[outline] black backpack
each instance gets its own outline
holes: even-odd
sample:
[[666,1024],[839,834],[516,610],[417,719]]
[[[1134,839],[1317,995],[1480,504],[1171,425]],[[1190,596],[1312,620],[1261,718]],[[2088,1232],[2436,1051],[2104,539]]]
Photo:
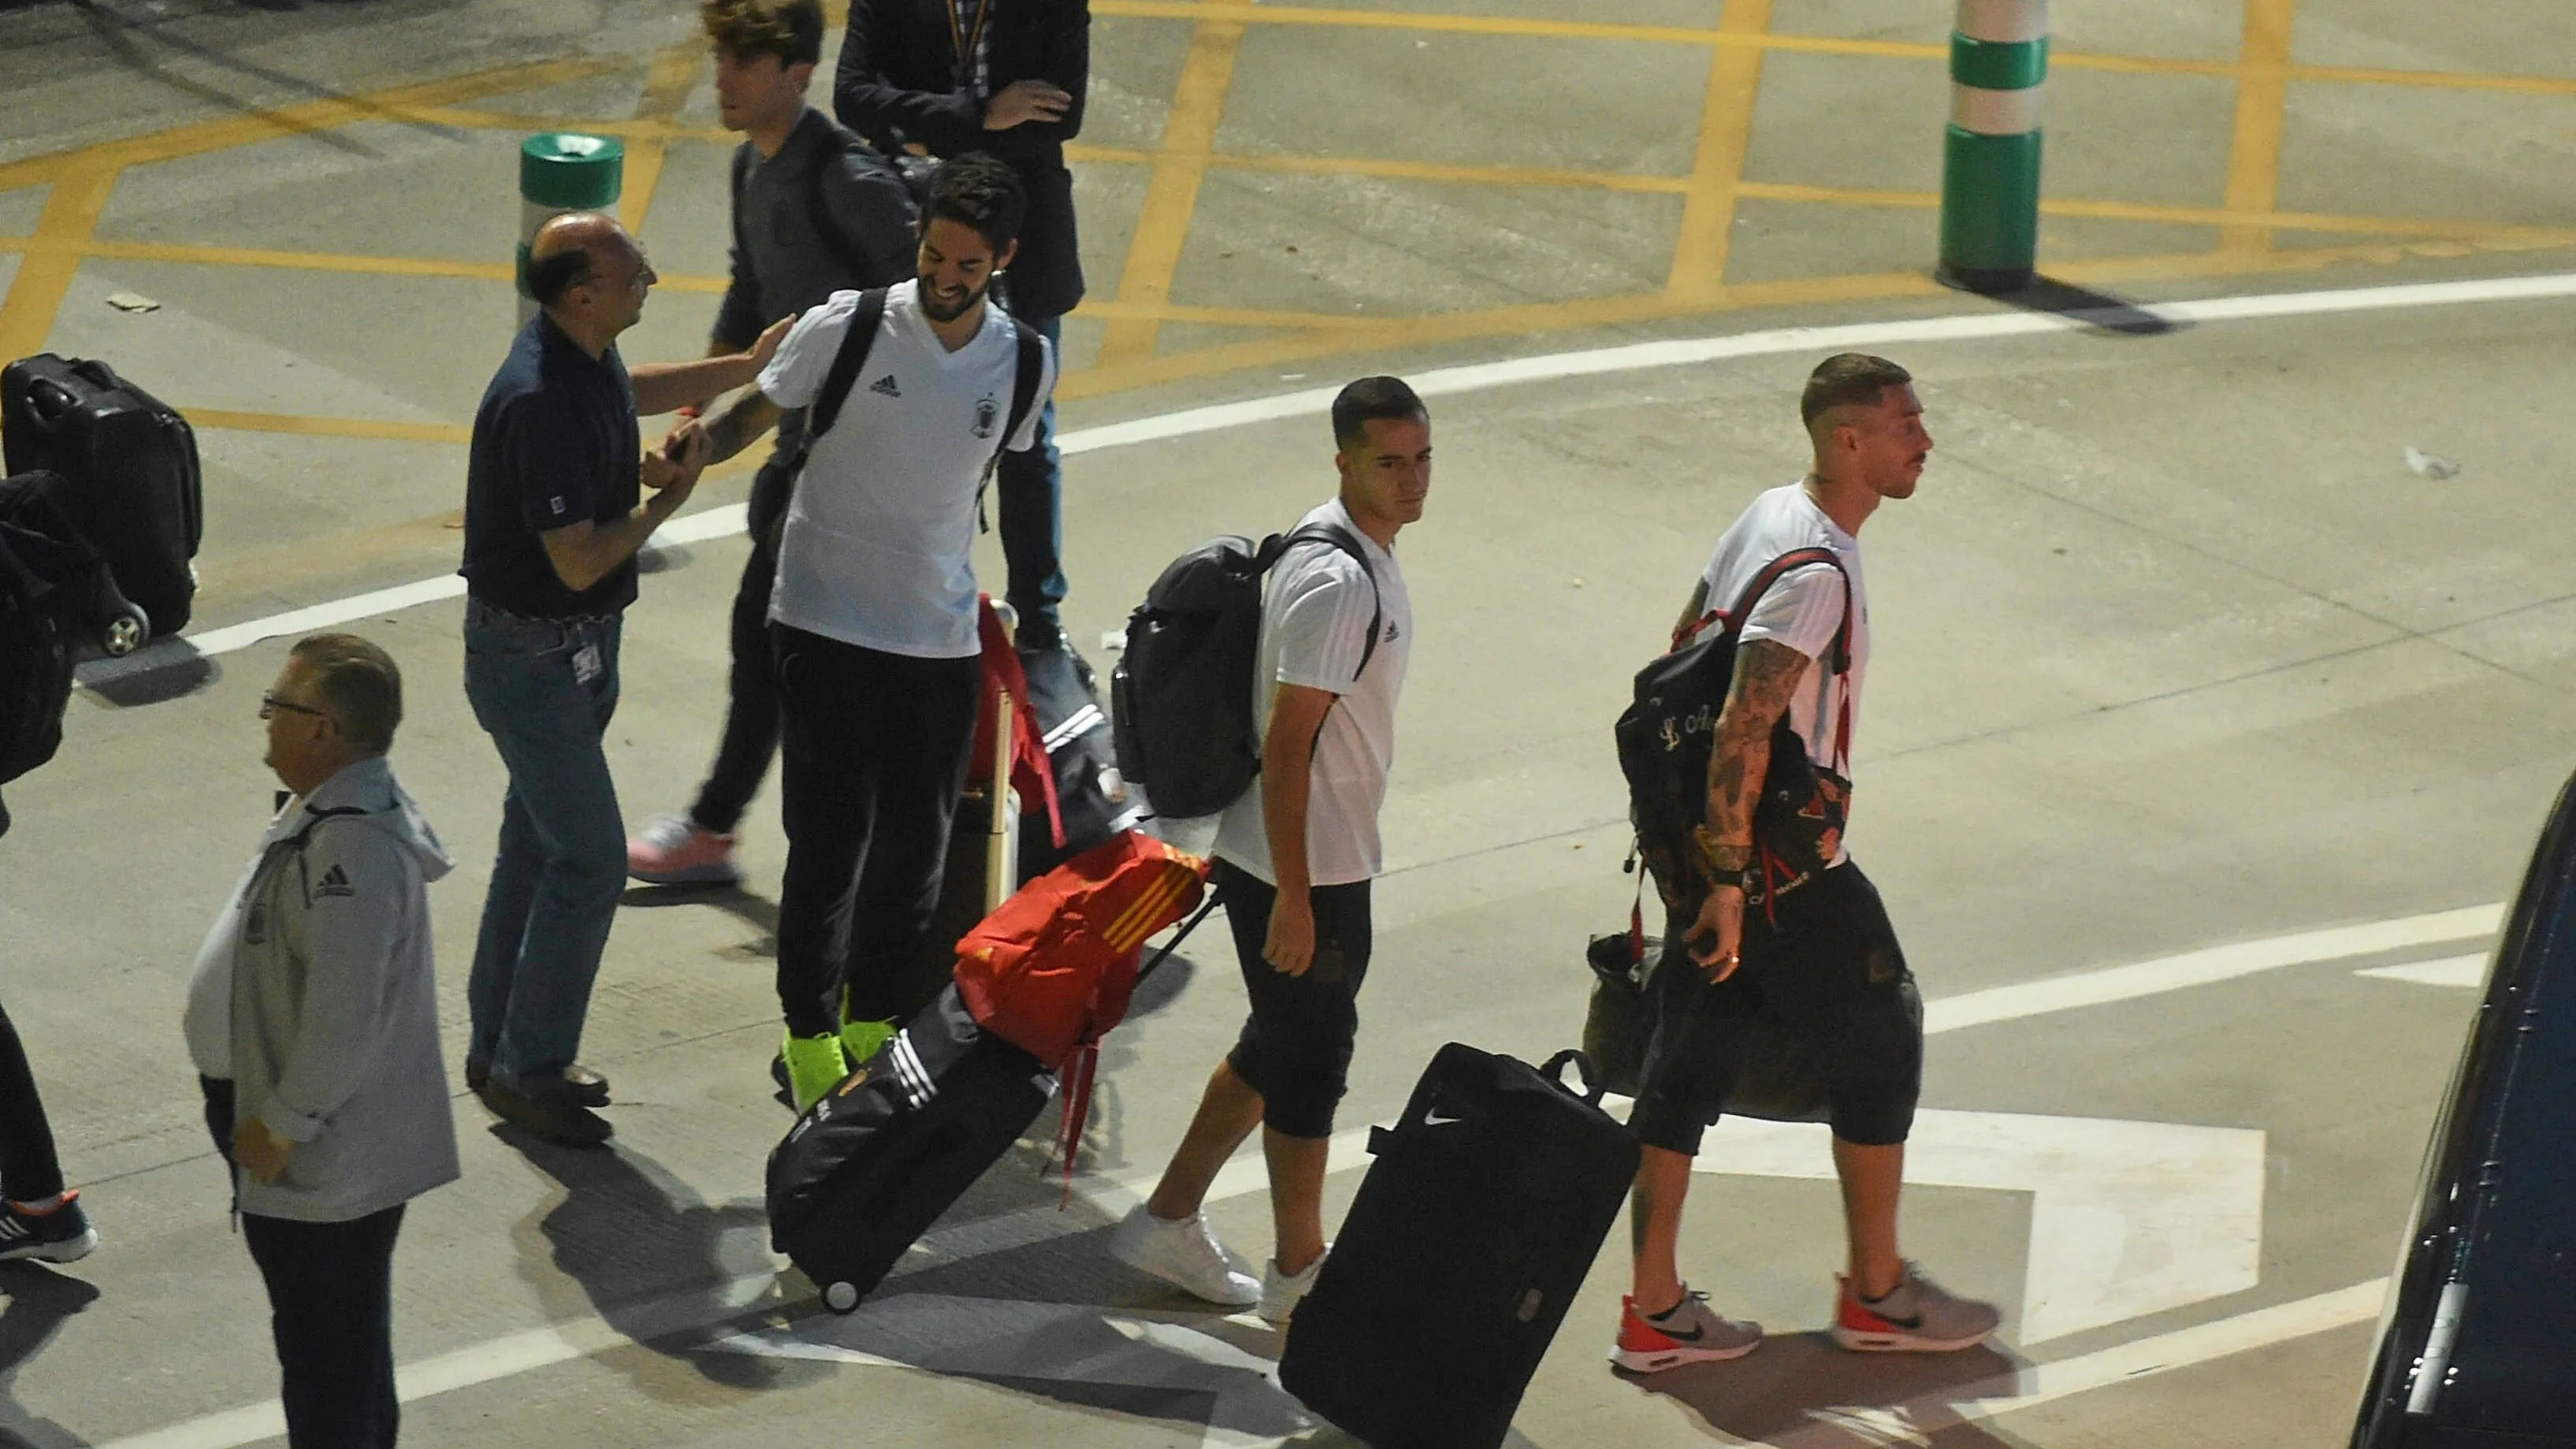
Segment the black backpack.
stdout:
[[[833,426],[867,360],[884,315],[887,298],[886,288],[872,288],[859,293],[859,302],[816,397],[808,409],[806,426],[782,460],[791,483],[801,474],[816,441]],[[1011,438],[1020,431],[1035,403],[1045,358],[1043,337],[1002,312],[1012,325],[1017,349],[1013,393],[992,454],[988,457],[978,484],[977,511],[982,524],[984,492]],[[778,513],[784,518],[784,499]]]
[[[1837,676],[1849,670],[1852,614],[1849,578],[1831,549],[1812,547],[1792,551],[1770,562],[1749,582],[1733,609],[1709,614],[1681,634],[1673,651],[1660,656],[1635,675],[1632,701],[1614,727],[1621,767],[1628,783],[1637,850],[1668,907],[1695,900],[1709,886],[1698,866],[1691,832],[1705,821],[1714,727],[1731,687],[1735,654],[1743,622],[1768,588],[1787,572],[1824,562],[1844,578],[1845,612],[1827,668]],[[1788,888],[1816,868],[1834,853],[1821,816],[1811,829],[1790,829],[1782,814],[1797,815],[1828,796],[1836,808],[1829,830],[1838,835],[1848,784],[1815,768],[1785,714],[1774,726],[1769,764],[1755,824],[1757,853],[1775,890]]]
[[[1260,769],[1259,730],[1254,715],[1255,675],[1266,575],[1293,546],[1309,543],[1331,546],[1356,559],[1375,589],[1374,571],[1357,539],[1336,525],[1312,524],[1258,542],[1242,536],[1222,536],[1182,555],[1163,571],[1129,619],[1122,656],[1111,677],[1113,733],[1119,771],[1128,782],[1142,787],[1156,815],[1170,819],[1212,815],[1226,809],[1248,788]],[[1355,680],[1373,655],[1384,620],[1379,601]]]

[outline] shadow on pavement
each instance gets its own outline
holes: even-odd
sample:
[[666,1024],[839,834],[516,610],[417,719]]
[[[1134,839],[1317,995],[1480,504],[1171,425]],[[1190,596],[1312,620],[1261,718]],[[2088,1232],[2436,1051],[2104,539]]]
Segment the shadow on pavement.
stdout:
[[1891,1443],[1926,1444],[1942,1449],[2022,1449],[2023,1442],[1966,1420],[1959,1409],[1983,1399],[2010,1395],[2021,1361],[1989,1346],[1948,1354],[1854,1354],[1839,1349],[1822,1333],[1771,1335],[1757,1352],[1738,1361],[1682,1367],[1648,1377],[1618,1374],[1643,1391],[1670,1398],[1725,1435],[1786,1449],[1874,1449]]
[[2058,315],[2094,331],[2129,336],[2159,336],[2183,330],[2190,324],[2171,319],[2122,297],[2039,275],[2020,291],[1978,294],[2019,309]]
[[5,1295],[5,1308],[0,1308],[0,1449],[75,1449],[88,1443],[53,1422],[28,1413],[16,1405],[13,1384],[17,1371],[40,1352],[65,1320],[89,1307],[101,1294],[95,1285],[32,1263],[0,1265],[0,1295]]
[[131,708],[151,705],[190,695],[222,678],[221,666],[216,658],[201,654],[183,635],[153,641],[139,651],[120,659],[99,659],[82,662],[76,669],[76,684],[115,708]]
[[[562,1201],[520,1230],[520,1271],[559,1314],[572,1305],[560,1304],[560,1274],[579,1286],[591,1309],[612,1328],[663,1358],[684,1362],[706,1379],[738,1390],[783,1387],[812,1375],[794,1365],[703,1350],[703,1325],[758,1311],[726,1296],[734,1281],[770,1272],[765,1211],[758,1203],[705,1204],[651,1159],[625,1149],[581,1150],[545,1144],[506,1123],[491,1129],[566,1190]],[[681,1392],[667,1375],[642,1368],[631,1358],[611,1358],[647,1397],[670,1398]]]

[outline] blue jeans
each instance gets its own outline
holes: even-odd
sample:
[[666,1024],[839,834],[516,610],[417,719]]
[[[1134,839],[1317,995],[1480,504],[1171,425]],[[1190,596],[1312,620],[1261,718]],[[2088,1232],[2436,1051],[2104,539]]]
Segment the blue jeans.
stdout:
[[[469,981],[470,1056],[488,1060],[495,1077],[506,1083],[559,1074],[575,1060],[593,985],[625,880],[625,833],[602,741],[619,696],[620,620],[558,621],[524,619],[469,599],[465,627],[465,689],[479,723],[493,739],[508,773],[498,845]],[[577,657],[595,648],[597,666],[587,679],[579,677]]]
[[[1004,451],[997,473],[999,528],[1006,565],[1006,597],[1025,632],[1035,625],[1041,638],[1056,633],[1059,606],[1069,588],[1061,566],[1062,526],[1060,454],[1055,442],[1055,412],[1051,395],[1039,416],[1034,446],[1025,452]],[[1060,344],[1060,318],[1018,318],[1054,344]]]

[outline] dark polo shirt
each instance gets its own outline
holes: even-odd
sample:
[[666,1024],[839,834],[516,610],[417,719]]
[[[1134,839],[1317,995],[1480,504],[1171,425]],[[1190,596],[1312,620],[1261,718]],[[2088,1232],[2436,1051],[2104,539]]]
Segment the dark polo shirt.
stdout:
[[614,346],[594,360],[542,311],[518,335],[477,409],[469,455],[463,563],[469,596],[511,613],[547,619],[620,611],[636,598],[636,564],[630,559],[585,591],[566,587],[545,551],[541,533],[584,521],[608,523],[628,515],[640,501],[638,417],[630,379]]

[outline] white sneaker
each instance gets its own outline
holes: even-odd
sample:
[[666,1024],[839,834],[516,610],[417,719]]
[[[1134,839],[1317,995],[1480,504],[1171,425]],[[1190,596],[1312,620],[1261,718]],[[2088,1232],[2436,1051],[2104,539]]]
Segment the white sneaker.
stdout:
[[1327,1243],[1322,1253],[1302,1272],[1292,1276],[1283,1273],[1276,1259],[1269,1260],[1265,1268],[1256,1315],[1276,1328],[1286,1329],[1298,1304],[1312,1288],[1323,1265],[1330,1255],[1331,1244]]
[[1115,1227],[1110,1243],[1111,1254],[1126,1264],[1209,1302],[1237,1309],[1265,1301],[1262,1285],[1251,1276],[1245,1264],[1221,1244],[1200,1213],[1181,1220],[1165,1220],[1154,1215],[1140,1203]]

